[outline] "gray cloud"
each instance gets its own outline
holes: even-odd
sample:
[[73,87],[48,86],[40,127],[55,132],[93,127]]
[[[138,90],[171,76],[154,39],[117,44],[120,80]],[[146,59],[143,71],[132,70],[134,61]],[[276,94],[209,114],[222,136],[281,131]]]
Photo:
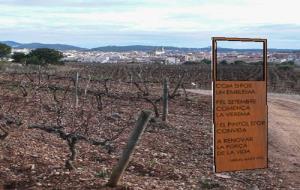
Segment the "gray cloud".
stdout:
[[[104,45],[125,45],[134,44],[167,45],[193,47],[201,47],[210,45],[210,40],[212,36],[244,37],[257,37],[268,38],[269,42],[269,47],[286,48],[300,48],[300,25],[294,24],[277,24],[243,25],[240,23],[236,25],[234,21],[226,23],[222,20],[218,21],[219,17],[210,17],[211,15],[202,14],[194,10],[194,12],[184,11],[174,11],[168,14],[169,7],[164,5],[169,3],[179,8],[184,4],[196,5],[205,4],[205,0],[185,0],[182,5],[178,0],[171,1],[147,0],[132,0],[130,1],[122,0],[50,0],[46,1],[36,0],[0,0],[0,5],[3,10],[1,18],[0,33],[1,40],[14,40],[22,42],[38,42],[55,43],[59,42],[88,47],[94,47]],[[142,12],[135,15],[127,14],[132,12],[138,6],[147,8],[152,6],[153,9],[149,10],[150,14],[142,15]],[[161,24],[159,18],[151,23],[152,13],[154,18],[156,13],[161,17]],[[106,11],[111,14],[97,14]],[[131,18],[123,19],[122,14]],[[222,0],[214,0],[215,3]],[[123,8],[126,11],[118,11]],[[140,19],[143,15],[146,19]],[[202,28],[201,23],[205,26]],[[156,10],[155,6],[159,6]],[[150,22],[147,26],[147,21]]]
[[267,37],[271,39],[282,40],[300,40],[300,35],[299,37],[300,29],[300,25],[296,24],[268,24],[266,25],[261,25],[249,27],[241,27],[239,31],[240,31],[240,33],[248,34],[252,34],[259,35]]

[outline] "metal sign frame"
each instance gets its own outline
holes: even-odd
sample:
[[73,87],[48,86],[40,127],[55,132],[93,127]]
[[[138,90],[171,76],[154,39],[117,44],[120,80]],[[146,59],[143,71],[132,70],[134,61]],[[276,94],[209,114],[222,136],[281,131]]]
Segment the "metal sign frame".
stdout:
[[[239,38],[229,37],[231,38],[225,37],[212,37],[212,44],[211,48],[212,58],[212,90],[213,96],[212,100],[213,116],[213,134],[214,132],[213,139],[214,137],[213,142],[214,152],[213,150],[214,158],[214,172],[235,171],[241,170],[256,169],[260,169],[267,168],[268,166],[268,142],[267,144],[268,138],[268,117],[267,96],[267,39],[255,38]],[[246,42],[258,42],[263,44],[263,79],[265,90],[266,113],[266,145],[266,165],[265,165],[261,167],[248,168],[244,169],[231,169],[219,170],[216,164],[216,85],[217,81],[221,81],[217,79],[217,42],[219,41],[225,41]],[[243,81],[238,81],[241,82],[245,82]],[[251,82],[255,82],[257,81],[253,81]]]

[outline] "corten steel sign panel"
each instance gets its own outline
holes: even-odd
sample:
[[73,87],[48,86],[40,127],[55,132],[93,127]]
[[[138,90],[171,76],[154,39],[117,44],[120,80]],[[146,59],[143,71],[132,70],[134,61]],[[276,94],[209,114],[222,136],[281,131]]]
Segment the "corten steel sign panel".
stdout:
[[[250,169],[266,168],[268,164],[267,129],[268,125],[267,120],[267,50],[267,39],[237,38],[233,38],[213,37],[212,42],[213,92],[213,112],[214,134],[214,158],[215,172],[232,171]],[[235,81],[225,80],[227,81],[218,80],[217,63],[217,41],[231,41],[254,42],[259,42],[263,44],[263,75],[260,81]]]

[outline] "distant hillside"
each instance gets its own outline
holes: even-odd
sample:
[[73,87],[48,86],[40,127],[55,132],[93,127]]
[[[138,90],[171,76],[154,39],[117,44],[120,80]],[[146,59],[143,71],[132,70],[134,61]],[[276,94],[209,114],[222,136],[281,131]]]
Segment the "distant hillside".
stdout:
[[8,45],[14,48],[18,48],[20,49],[25,48],[29,49],[44,48],[48,48],[60,50],[78,50],[82,51],[87,49],[75,46],[63,44],[52,44],[34,43],[20,43],[12,41],[1,41],[0,43],[3,43]]
[[85,50],[85,48],[78,47],[70,45],[60,44],[50,44],[34,43],[31,43],[27,44],[23,44],[17,47],[20,48],[26,48],[30,49],[43,48],[48,48],[60,50]]
[[[171,46],[153,46],[135,45],[132,45],[128,46],[106,46],[89,49],[92,51],[114,52],[118,52],[135,51],[150,51],[163,47],[167,51],[191,52],[195,52],[200,51],[209,52],[211,51],[211,47],[195,48],[175,47]],[[225,48],[219,47],[217,52],[230,52],[234,51],[239,52],[260,52],[263,50],[261,49],[243,49]],[[269,52],[293,52],[297,51],[299,52],[300,50],[292,49],[279,49],[271,48],[273,49],[268,49]]]
[[131,45],[129,46],[104,46],[90,49],[90,50],[95,51],[113,52],[117,52],[134,51],[150,51],[154,50],[158,48],[164,47],[165,50],[170,51],[179,51],[186,52],[203,51],[210,51],[210,48],[186,48],[167,46],[155,46],[137,45]]
[[[59,50],[67,50],[88,51],[93,51],[114,52],[120,52],[137,51],[141,51],[148,52],[163,47],[166,51],[181,52],[187,53],[188,52],[197,52],[201,51],[208,52],[212,51],[210,46],[202,48],[188,48],[184,47],[162,46],[156,46],[140,45],[118,46],[103,46],[89,49],[65,44],[54,44],[32,43],[20,43],[12,41],[0,41],[0,43],[3,43],[8,45],[14,48],[25,48],[29,49],[44,48],[49,48]],[[263,51],[260,49],[241,49],[225,48],[219,47],[217,52],[230,52],[234,51],[239,52],[256,52]],[[276,49],[272,48],[274,49],[268,49],[269,52],[300,52],[300,50],[292,49]]]
[[17,42],[11,41],[1,41],[0,43],[1,43],[5,44],[14,48],[19,46],[23,44]]

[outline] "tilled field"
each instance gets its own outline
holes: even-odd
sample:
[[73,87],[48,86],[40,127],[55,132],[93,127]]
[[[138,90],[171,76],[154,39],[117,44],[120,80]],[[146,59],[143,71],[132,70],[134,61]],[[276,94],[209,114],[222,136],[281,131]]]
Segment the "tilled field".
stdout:
[[[38,75],[0,74],[1,127],[9,134],[0,141],[0,186],[5,189],[110,189],[105,186],[109,178],[111,170],[117,162],[122,151],[134,126],[139,112],[145,109],[153,110],[157,106],[159,117],[152,119],[144,133],[120,184],[116,189],[247,189],[251,188],[268,189],[285,188],[283,176],[278,168],[277,160],[270,160],[270,169],[219,174],[213,173],[213,161],[211,115],[211,96],[189,93],[185,94],[183,89],[178,90],[169,102],[169,113],[167,122],[160,122],[162,103],[160,99],[162,90],[159,83],[147,84],[141,81],[129,83],[115,80],[106,80],[96,81],[79,79],[77,87],[74,81],[61,77]],[[85,136],[89,141],[82,140],[76,143],[76,159],[72,162],[75,169],[71,170],[66,168],[66,163],[71,153],[67,141],[56,133],[48,132],[44,130],[28,128],[33,125],[52,128],[63,131],[67,134],[73,134]],[[104,145],[91,145],[91,140],[99,141],[108,140]],[[173,83],[170,90],[172,93],[177,85]],[[76,105],[76,90],[78,94],[78,105]]]

